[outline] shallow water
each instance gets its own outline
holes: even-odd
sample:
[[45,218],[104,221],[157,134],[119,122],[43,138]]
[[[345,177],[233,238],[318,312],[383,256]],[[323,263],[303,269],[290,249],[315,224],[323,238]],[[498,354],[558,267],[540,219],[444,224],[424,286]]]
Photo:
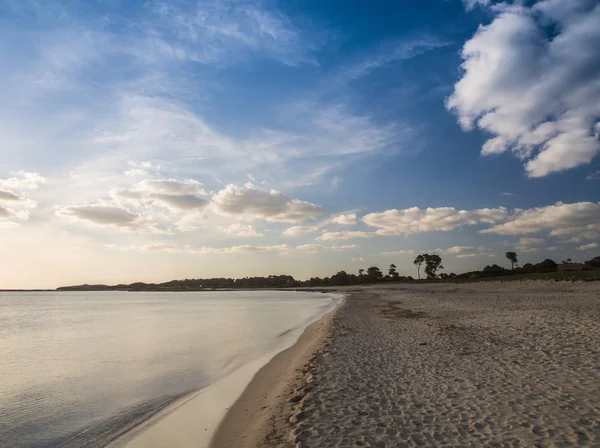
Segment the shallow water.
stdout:
[[223,292],[190,293],[77,293],[0,293],[0,446],[19,448],[102,446],[151,416],[179,397],[213,383],[238,368],[276,349],[288,338],[297,338],[299,331],[334,307],[338,298],[332,295],[294,292]]

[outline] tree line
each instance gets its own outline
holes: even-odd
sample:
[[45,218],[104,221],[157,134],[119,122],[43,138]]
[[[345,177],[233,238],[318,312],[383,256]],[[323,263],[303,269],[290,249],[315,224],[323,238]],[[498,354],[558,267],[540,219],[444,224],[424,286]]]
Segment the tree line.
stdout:
[[[211,289],[235,289],[309,287],[342,286],[390,281],[395,282],[412,282],[421,280],[421,270],[424,265],[424,272],[428,280],[438,279],[443,280],[451,279],[466,280],[477,278],[495,277],[522,274],[556,272],[558,264],[549,258],[535,264],[527,263],[523,266],[519,266],[516,252],[508,252],[504,255],[511,263],[510,269],[494,264],[485,266],[482,270],[466,272],[461,274],[448,273],[437,273],[444,269],[441,256],[437,254],[419,254],[413,262],[417,270],[417,277],[416,281],[412,276],[403,276],[399,274],[395,264],[390,264],[386,274],[377,266],[357,270],[357,274],[340,271],[328,277],[314,277],[307,280],[298,280],[290,275],[275,275],[238,278],[206,278],[175,280],[162,283],[146,283],[138,282],[129,284],[109,285],[82,285],[61,287],[56,289],[63,291],[75,291],[79,290],[94,291],[120,290],[127,291],[193,291]],[[584,264],[587,269],[600,269],[600,256],[588,260]],[[571,259],[566,259],[563,264],[570,263]]]

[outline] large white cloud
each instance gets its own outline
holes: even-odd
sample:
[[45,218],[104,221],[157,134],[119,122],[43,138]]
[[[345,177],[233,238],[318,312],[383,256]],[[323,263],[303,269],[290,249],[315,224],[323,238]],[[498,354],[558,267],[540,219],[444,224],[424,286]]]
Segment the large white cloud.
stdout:
[[532,178],[590,163],[599,152],[600,86],[598,70],[600,66],[600,3],[589,0],[543,0],[530,7],[502,4],[493,7],[496,16],[489,25],[481,26],[476,33],[464,46],[462,52],[464,73],[447,102],[448,108],[456,112],[464,130],[476,127],[493,135],[482,147],[482,155],[498,154],[511,150],[524,160],[527,173]]
[[509,235],[522,235],[543,232],[549,232],[550,236],[562,237],[587,235],[591,238],[600,235],[600,203],[582,202],[566,204],[560,202],[553,205],[523,210],[518,210],[504,223],[493,226],[487,229],[481,230],[481,233]]
[[56,210],[58,216],[77,221],[84,221],[99,226],[113,228],[123,231],[156,234],[162,234],[167,232],[160,230],[152,220],[140,214],[136,213],[114,204],[106,203],[92,203],[63,207]]
[[215,210],[220,214],[246,220],[256,220],[260,219],[273,222],[296,223],[322,215],[326,211],[324,207],[308,202],[296,199],[276,190],[263,190],[249,183],[241,187],[230,184],[213,196],[212,201]]
[[139,182],[130,188],[123,188],[111,190],[111,194],[115,199],[140,205],[160,205],[168,208],[174,211],[193,211],[201,209],[207,206],[209,202],[208,194],[204,189],[202,184],[197,181],[193,180],[159,179],[147,179]]
[[501,221],[507,216],[507,210],[503,207],[491,209],[481,209],[469,211],[465,210],[458,210],[452,207],[431,208],[423,209],[414,207],[401,210],[394,209],[365,215],[362,219],[365,224],[378,228],[377,234],[384,235],[395,235],[434,231],[449,231],[467,225],[475,225],[481,223],[493,223]]

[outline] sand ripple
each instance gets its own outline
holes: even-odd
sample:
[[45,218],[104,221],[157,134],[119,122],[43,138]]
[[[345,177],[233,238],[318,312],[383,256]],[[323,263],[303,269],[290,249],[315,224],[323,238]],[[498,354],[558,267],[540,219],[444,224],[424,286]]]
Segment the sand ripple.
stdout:
[[600,284],[527,283],[460,285],[418,285],[414,287],[367,288],[353,292],[335,316],[330,338],[304,367],[295,388],[287,398],[290,411],[287,433],[278,445],[304,447],[341,447],[360,446],[383,447],[539,447],[600,446]]

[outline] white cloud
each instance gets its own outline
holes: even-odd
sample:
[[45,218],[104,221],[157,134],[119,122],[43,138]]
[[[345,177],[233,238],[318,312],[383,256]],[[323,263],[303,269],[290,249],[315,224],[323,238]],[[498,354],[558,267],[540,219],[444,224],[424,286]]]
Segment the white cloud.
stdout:
[[351,259],[353,261],[364,261],[364,258],[362,257],[356,257]]
[[30,216],[30,212],[24,209],[37,207],[37,202],[23,194],[23,190],[36,190],[42,184],[46,182],[46,179],[37,173],[33,173],[22,171],[10,172],[11,177],[4,179],[0,179],[0,218],[3,228],[17,226],[17,221],[23,221],[28,220]]
[[317,217],[325,212],[325,208],[309,202],[298,200],[276,190],[263,190],[249,183],[242,187],[230,184],[213,196],[212,200],[215,211],[221,214],[245,220],[255,220],[260,219],[272,222],[281,222],[294,223]]
[[335,216],[328,221],[328,223],[344,225],[352,225],[356,224],[357,218],[356,213],[346,213],[348,214],[343,214],[336,216]]
[[[597,67],[600,62],[600,54],[597,50],[600,40],[600,4],[586,0],[571,0],[567,2],[543,0],[530,7],[502,4],[495,7],[496,16],[489,25],[481,26],[473,37],[463,47],[463,77],[457,84],[447,103],[448,108],[458,114],[461,126],[468,130],[476,127],[494,136],[483,145],[482,155],[499,154],[510,149],[526,162],[525,167],[529,177],[540,177],[591,162],[600,150],[598,118],[600,118],[600,90],[598,86]],[[551,36],[549,27],[556,33]]]
[[341,245],[325,246],[325,248],[334,251],[342,251],[356,248],[357,246],[353,244],[349,245]]
[[200,254],[219,254],[223,255],[236,254],[259,253],[270,252],[279,252],[286,251],[290,249],[288,245],[268,245],[264,246],[242,245],[237,246],[225,247],[220,248],[204,247],[197,249],[189,249],[189,253]]
[[455,255],[455,257],[460,259],[469,258],[479,257],[481,256],[492,257],[496,255],[490,253],[484,252],[478,252],[476,253],[459,254]]
[[473,250],[473,246],[454,246],[449,248],[441,251],[444,253],[447,254],[458,254],[469,251]]
[[530,253],[539,252],[543,249],[542,248],[536,247],[517,247],[517,251],[521,253]]
[[290,248],[282,253],[284,255],[313,255],[317,253],[323,246],[318,244],[304,244],[306,245],[301,245],[294,248]]
[[135,246],[137,245],[123,246],[118,246],[114,244],[108,244],[105,246],[109,249],[117,250],[125,252],[130,251],[140,252],[159,253],[157,252],[166,253],[179,253],[183,252],[183,250],[173,245],[165,243],[154,243],[150,244],[143,245]]
[[503,192],[502,195],[505,196],[514,196],[514,194],[509,192]]
[[599,247],[600,247],[598,243],[588,243],[590,244],[583,245],[576,248],[577,250],[584,251],[598,248]]
[[14,201],[19,202],[23,200],[23,197],[9,190],[0,190],[0,200],[3,201]]
[[597,170],[597,171],[590,173],[586,178],[586,180],[600,180],[600,170]]
[[106,247],[114,250],[153,253],[177,253],[193,255],[228,255],[241,254],[264,253],[278,253],[281,255],[313,255],[321,251],[342,251],[355,248],[355,245],[337,246],[326,246],[319,244],[308,244],[292,247],[286,244],[278,245],[243,245],[220,247],[211,247],[203,246],[199,247],[185,246],[178,246],[167,243],[152,243],[154,244],[120,246],[113,244],[107,244]]
[[184,214],[179,220],[174,223],[175,227],[179,230],[183,232],[190,232],[206,226],[205,223],[207,219],[207,215],[203,210],[193,211],[194,212]]
[[517,251],[520,253],[534,253],[541,252],[554,251],[559,249],[558,247],[554,246],[551,246],[547,247],[517,247]]
[[130,232],[157,234],[163,234],[168,232],[160,230],[152,220],[137,213],[132,212],[120,206],[102,202],[98,203],[85,204],[63,207],[56,210],[56,215],[65,218],[76,221],[84,221],[99,226],[112,228],[123,231]]
[[29,219],[29,212],[21,210],[16,210],[6,207],[0,206],[0,220],[10,220],[14,219],[21,220],[25,220]]
[[583,233],[600,233],[600,203],[582,202],[566,204],[560,202],[553,205],[525,210],[518,210],[504,223],[480,231],[480,233],[508,235],[522,235],[547,231],[552,236],[564,237],[577,235]]
[[379,228],[377,233],[381,235],[395,235],[434,231],[449,231],[463,226],[502,221],[507,216],[507,211],[504,207],[493,209],[482,209],[469,211],[456,209],[452,207],[431,208],[423,209],[414,207],[401,210],[394,209],[376,213],[367,214],[362,218],[363,222],[370,226]]
[[586,231],[578,232],[576,236],[570,238],[565,242],[574,243],[579,243],[584,241],[593,240],[600,238],[600,231],[596,230],[588,230],[590,231]]
[[315,239],[325,241],[330,240],[347,240],[357,238],[369,238],[378,235],[374,232],[354,231],[341,231],[339,232],[325,232],[320,236]]
[[128,161],[128,163],[131,168],[123,172],[123,174],[133,177],[146,177],[152,171],[157,172],[161,170],[161,164],[155,164],[149,161],[138,162],[132,161]]
[[209,202],[208,194],[204,189],[202,184],[194,180],[158,179],[155,180],[147,179],[139,182],[130,188],[113,189],[110,194],[118,201],[135,204],[139,206],[150,205],[160,205],[174,211],[194,211],[199,210],[207,206]]
[[294,226],[287,228],[283,233],[284,235],[293,237],[298,236],[305,234],[310,233],[317,231],[321,227],[317,226]]
[[356,213],[345,213],[333,217],[311,226],[293,226],[285,230],[283,234],[287,236],[298,236],[309,233],[315,232],[324,227],[335,224],[342,225],[355,225],[357,221]]
[[439,248],[432,250],[421,251],[427,253],[435,253],[450,256],[461,259],[466,258],[470,258],[482,256],[492,257],[496,255],[490,253],[488,248],[481,246],[477,247],[469,246],[455,246],[444,249]]
[[35,208],[37,204],[36,201],[22,195],[13,191],[9,190],[0,189],[0,203],[8,203],[17,206]]
[[413,250],[397,250],[399,251],[395,251],[381,252],[381,255],[388,256],[407,255],[414,255],[416,252]]
[[264,235],[254,229],[252,225],[246,225],[239,223],[234,223],[227,227],[219,226],[220,231],[226,234],[234,236],[243,237],[263,237]]
[[42,184],[46,183],[46,178],[37,173],[20,170],[21,171],[15,171],[10,173],[10,177],[6,179],[0,179],[0,188],[4,188],[10,190],[14,190],[18,191],[23,190],[37,190]]
[[524,238],[520,238],[519,242],[518,243],[519,246],[528,246],[539,245],[545,243],[545,239],[541,238],[530,238],[526,237]]

